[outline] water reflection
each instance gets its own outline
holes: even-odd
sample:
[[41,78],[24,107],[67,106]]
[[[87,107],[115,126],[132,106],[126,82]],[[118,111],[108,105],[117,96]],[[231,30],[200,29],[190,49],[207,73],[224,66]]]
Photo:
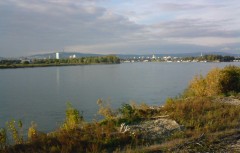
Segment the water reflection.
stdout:
[[60,84],[60,67],[56,67],[56,78],[57,88],[59,88]]

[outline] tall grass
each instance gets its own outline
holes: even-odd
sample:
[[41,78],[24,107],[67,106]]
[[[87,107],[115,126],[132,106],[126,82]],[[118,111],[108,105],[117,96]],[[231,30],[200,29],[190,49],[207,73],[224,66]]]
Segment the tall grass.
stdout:
[[180,124],[185,126],[186,128],[191,130],[204,133],[215,132],[228,129],[236,128],[240,126],[240,108],[236,106],[230,104],[226,104],[213,101],[213,99],[207,97],[203,97],[201,98],[192,98],[175,100],[173,99],[168,99],[168,100],[164,107],[164,111],[167,111],[171,118],[175,120]]

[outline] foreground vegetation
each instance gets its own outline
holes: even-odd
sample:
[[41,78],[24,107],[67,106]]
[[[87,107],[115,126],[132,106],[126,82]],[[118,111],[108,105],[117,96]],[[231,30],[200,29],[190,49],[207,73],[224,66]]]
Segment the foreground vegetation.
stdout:
[[118,57],[111,55],[107,55],[109,56],[90,57],[73,58],[65,59],[43,59],[25,60],[1,60],[0,63],[0,68],[16,68],[33,67],[40,67],[59,66],[68,66],[75,65],[94,64],[118,64],[120,63],[120,59]]
[[[23,140],[22,125],[22,121],[17,122],[11,121],[7,123],[7,127],[0,130],[0,150],[3,152],[78,152],[235,152],[230,146],[239,140],[240,134],[240,105],[233,105],[229,103],[225,103],[221,100],[227,97],[230,99],[240,99],[240,67],[228,66],[222,69],[214,69],[207,74],[206,77],[201,76],[197,76],[192,80],[184,93],[180,96],[176,98],[169,98],[166,102],[164,106],[155,107],[151,107],[144,104],[139,105],[135,104],[124,104],[117,110],[113,110],[108,103],[100,99],[96,102],[99,106],[99,113],[105,118],[100,121],[94,121],[90,123],[85,122],[81,114],[68,103],[66,113],[66,118],[63,124],[55,131],[47,134],[39,132],[35,123],[29,127],[27,140]],[[172,132],[165,137],[160,139],[146,140],[143,133],[141,131],[133,133],[126,125],[139,124],[144,121],[149,120],[154,120],[159,117],[163,117],[167,119],[172,119],[181,125],[181,129]],[[15,143],[12,146],[8,141],[11,139]]]

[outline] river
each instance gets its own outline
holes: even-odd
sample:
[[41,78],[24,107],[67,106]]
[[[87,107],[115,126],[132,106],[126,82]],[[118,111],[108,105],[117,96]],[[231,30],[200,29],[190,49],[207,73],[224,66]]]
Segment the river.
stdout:
[[205,75],[209,70],[215,67],[223,67],[230,64],[240,66],[240,63],[234,63],[127,63],[112,65],[92,65],[76,66],[54,67],[31,68],[5,69],[0,69],[0,127],[4,127],[6,122],[12,119],[18,120],[22,120],[26,129],[32,121],[36,122],[40,131],[48,132],[57,128],[64,121],[65,115],[66,103],[69,102],[83,114],[85,120],[90,121],[97,118],[97,113],[98,107],[96,103],[97,99],[101,98],[109,102],[113,108],[118,108],[123,103],[128,103],[134,101],[139,104],[143,102],[150,105],[162,105],[167,97],[173,97],[177,96],[184,91],[191,79],[197,74],[201,74]]

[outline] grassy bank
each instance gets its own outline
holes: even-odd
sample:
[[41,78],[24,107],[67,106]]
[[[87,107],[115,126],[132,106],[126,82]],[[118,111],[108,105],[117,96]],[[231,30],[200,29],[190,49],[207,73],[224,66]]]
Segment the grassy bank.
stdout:
[[[48,134],[39,132],[36,124],[33,123],[31,127],[29,127],[27,140],[23,140],[22,123],[12,121],[7,123],[7,127],[0,130],[0,147],[2,152],[82,152],[151,152],[234,152],[235,150],[230,146],[235,144],[240,139],[240,104],[240,87],[240,67],[228,66],[222,69],[214,69],[205,76],[197,76],[192,80],[184,93],[177,98],[169,98],[163,106],[153,107],[143,104],[124,104],[117,110],[112,109],[109,104],[100,99],[96,102],[99,106],[99,114],[105,117],[100,121],[94,121],[90,123],[85,122],[81,113],[69,104],[66,110],[66,117],[64,123],[56,130]],[[147,139],[149,136],[142,131],[133,132],[130,125],[141,125],[143,122],[151,120],[158,120],[164,117],[164,120],[175,120],[180,126],[179,130],[170,131],[163,137],[156,138],[151,140]],[[237,101],[236,105],[225,101],[226,97],[231,100]],[[16,144],[9,145],[9,138]]]

